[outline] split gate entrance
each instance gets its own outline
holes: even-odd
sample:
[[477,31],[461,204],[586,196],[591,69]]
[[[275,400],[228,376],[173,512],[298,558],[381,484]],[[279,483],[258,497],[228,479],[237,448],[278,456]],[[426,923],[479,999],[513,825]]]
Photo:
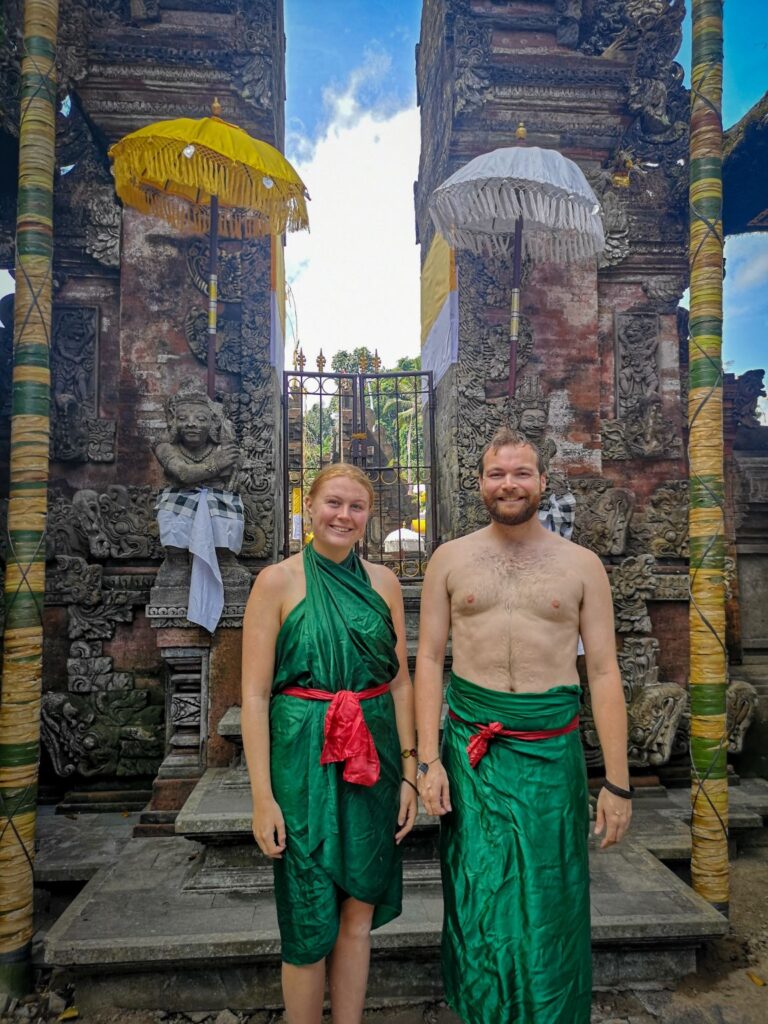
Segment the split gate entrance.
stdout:
[[401,579],[420,580],[436,539],[436,504],[434,467],[434,429],[431,372],[403,371],[386,373],[370,372],[363,366],[358,373],[323,372],[324,360],[321,356],[317,373],[302,368],[284,372],[283,402],[284,530],[283,557],[298,552],[310,538],[310,527],[304,511],[304,498],[319,470],[330,463],[349,462],[363,469],[374,489],[374,504],[360,554],[371,561],[387,564]]

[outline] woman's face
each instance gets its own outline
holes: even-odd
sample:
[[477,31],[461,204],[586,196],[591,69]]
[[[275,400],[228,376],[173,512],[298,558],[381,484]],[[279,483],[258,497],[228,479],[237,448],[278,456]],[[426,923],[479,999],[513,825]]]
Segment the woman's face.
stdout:
[[364,535],[370,508],[368,494],[364,486],[344,476],[338,476],[329,479],[322,483],[315,495],[306,499],[306,508],[311,518],[314,546],[317,551],[330,557],[345,556]]

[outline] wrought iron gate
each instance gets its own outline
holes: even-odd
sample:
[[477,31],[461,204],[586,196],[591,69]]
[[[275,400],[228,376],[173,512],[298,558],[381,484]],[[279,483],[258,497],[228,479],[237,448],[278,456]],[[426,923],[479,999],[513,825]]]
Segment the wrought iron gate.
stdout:
[[374,490],[374,505],[360,554],[365,558],[388,565],[401,579],[420,579],[436,540],[436,503],[434,466],[434,433],[431,371],[370,372],[364,364],[358,373],[324,372],[325,358],[318,358],[318,372],[304,370],[304,358],[300,355],[298,368],[284,373],[283,404],[283,453],[285,508],[284,521],[284,557],[296,552],[307,542],[309,526],[304,513],[304,497],[320,469],[333,462],[351,462],[367,473]]

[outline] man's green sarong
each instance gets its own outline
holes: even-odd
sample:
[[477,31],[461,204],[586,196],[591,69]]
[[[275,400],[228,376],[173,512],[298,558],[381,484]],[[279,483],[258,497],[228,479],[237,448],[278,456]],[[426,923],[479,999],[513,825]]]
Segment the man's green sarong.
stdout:
[[467,1024],[589,1024],[591,996],[591,953],[588,860],[588,801],[585,766],[578,730],[538,741],[496,736],[475,768],[471,768],[466,747],[478,728],[469,723],[500,723],[506,730],[527,731],[562,729],[579,713],[579,686],[557,686],[543,693],[505,693],[486,689],[453,675],[447,693],[448,707],[462,722],[447,717],[441,755],[450,780],[452,812],[441,821],[441,853],[445,911],[442,948],[443,977],[447,1002]]
[[340,904],[348,895],[375,906],[373,927],[382,925],[400,914],[402,894],[401,853],[394,841],[401,779],[400,748],[391,693],[359,702],[377,751],[382,773],[373,787],[349,783],[342,779],[343,764],[320,765],[328,703],[282,694],[283,689],[296,686],[335,693],[341,690],[360,692],[390,681],[398,672],[396,640],[388,605],[374,589],[359,558],[353,553],[340,565],[317,554],[310,545],[303,550],[307,597],[289,613],[278,635],[270,716],[272,789],[285,820],[287,848],[281,860],[275,861],[275,890],[284,961],[293,964],[311,964],[331,953],[338,934]]

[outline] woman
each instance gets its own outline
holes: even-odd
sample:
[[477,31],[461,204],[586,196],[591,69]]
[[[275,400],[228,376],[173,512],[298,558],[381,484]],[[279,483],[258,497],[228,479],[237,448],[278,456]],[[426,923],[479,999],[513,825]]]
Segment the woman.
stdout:
[[253,797],[253,832],[261,851],[274,860],[276,898],[282,943],[283,992],[288,1024],[320,1024],[325,984],[325,959],[329,960],[330,997],[334,1024],[360,1024],[370,958],[370,929],[395,918],[401,911],[402,871],[399,844],[413,826],[416,810],[413,698],[407,663],[403,603],[399,582],[388,568],[360,560],[352,549],[363,537],[373,500],[371,483],[362,471],[345,463],[324,468],[314,481],[305,502],[314,538],[302,553],[262,570],[254,586],[243,619],[242,732]]

